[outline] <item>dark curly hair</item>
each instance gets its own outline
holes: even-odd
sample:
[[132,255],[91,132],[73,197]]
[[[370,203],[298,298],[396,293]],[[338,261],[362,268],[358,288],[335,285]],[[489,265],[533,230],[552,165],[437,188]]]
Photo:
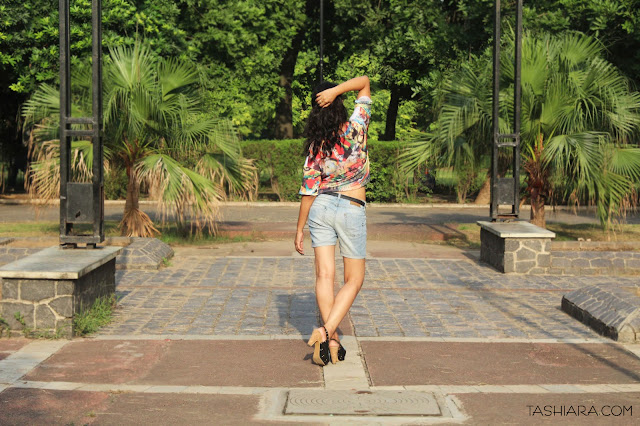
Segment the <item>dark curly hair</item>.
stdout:
[[342,96],[337,96],[333,102],[328,106],[323,108],[318,105],[316,99],[316,95],[325,90],[336,86],[336,84],[325,81],[316,86],[312,93],[312,109],[308,118],[305,129],[303,134],[306,139],[303,154],[309,154],[310,149],[314,158],[321,150],[325,156],[329,156],[333,148],[340,140],[341,128],[347,120],[347,112],[344,106]]

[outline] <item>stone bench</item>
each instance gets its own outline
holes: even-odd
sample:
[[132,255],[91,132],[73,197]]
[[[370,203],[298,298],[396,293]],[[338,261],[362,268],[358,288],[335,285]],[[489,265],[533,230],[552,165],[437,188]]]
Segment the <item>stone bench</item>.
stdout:
[[493,222],[479,221],[478,224],[481,228],[481,261],[486,262],[501,272],[508,273],[539,274],[547,271],[551,263],[551,240],[555,237],[555,233],[523,221],[511,222]]
[[95,249],[63,249],[57,246],[45,249],[29,256],[0,267],[0,316],[8,324],[11,331],[21,331],[27,328],[37,332],[70,337],[74,336],[73,323],[74,315],[91,307],[97,298],[115,294],[115,259],[123,247],[99,247]]

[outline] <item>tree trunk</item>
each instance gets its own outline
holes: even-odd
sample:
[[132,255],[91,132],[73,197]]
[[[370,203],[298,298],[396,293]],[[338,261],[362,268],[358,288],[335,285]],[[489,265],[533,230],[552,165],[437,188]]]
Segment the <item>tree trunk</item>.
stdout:
[[530,195],[531,203],[531,209],[530,222],[535,225],[544,228],[546,227],[545,212],[545,201],[543,196],[542,196],[537,188],[533,188]]
[[123,217],[120,225],[121,231],[121,235],[132,237],[152,237],[160,233],[153,225],[153,223],[148,215],[139,209],[139,202],[140,182],[132,164],[126,164],[126,171],[128,179],[125,207]]
[[489,174],[488,174],[475,199],[473,204],[491,204],[491,179]]
[[126,214],[133,210],[139,210],[139,195],[140,185],[135,172],[131,166],[127,166],[126,169],[127,179],[128,177],[127,189],[125,207],[124,213]]
[[295,66],[302,39],[302,31],[299,31],[292,43],[292,47],[288,49],[283,60],[281,67],[279,86],[284,88],[284,96],[277,105],[275,119],[275,128],[274,135],[276,139],[290,139],[294,137],[293,128],[292,105],[292,89],[291,85]]
[[[284,96],[279,102],[276,108],[274,136],[277,139],[289,139],[294,138],[292,110],[292,82],[299,51],[300,51],[303,39],[306,32],[305,22],[302,21],[296,35],[292,41],[292,45],[285,53],[283,60],[281,64],[279,86],[284,88]],[[305,8],[305,15],[310,17],[314,2],[311,0],[307,0]]]
[[401,95],[399,87],[393,86],[391,89],[391,96],[387,112],[386,121],[386,125],[384,134],[379,139],[385,141],[390,141],[395,140],[396,136],[396,124],[399,105],[400,97]]

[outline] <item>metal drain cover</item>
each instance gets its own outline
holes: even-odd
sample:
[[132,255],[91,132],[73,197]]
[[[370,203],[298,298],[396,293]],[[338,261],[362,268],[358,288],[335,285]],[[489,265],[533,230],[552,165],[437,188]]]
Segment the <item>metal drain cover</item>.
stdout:
[[365,415],[386,416],[394,415],[413,416],[442,416],[441,411],[433,394],[424,392],[406,391],[369,391],[315,390],[293,389],[289,391],[284,413],[288,415],[342,415],[361,416]]

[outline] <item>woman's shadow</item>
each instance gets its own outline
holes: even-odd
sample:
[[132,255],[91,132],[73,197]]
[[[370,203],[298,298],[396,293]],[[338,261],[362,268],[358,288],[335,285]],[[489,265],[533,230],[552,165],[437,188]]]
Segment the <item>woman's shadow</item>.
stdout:
[[[281,293],[276,296],[276,302],[279,318],[279,324],[283,334],[292,334],[299,333],[306,344],[306,337],[310,335],[313,329],[323,324],[317,306],[316,297],[314,292],[303,292],[297,290],[292,293]],[[311,352],[303,359],[311,361],[312,355]],[[341,334],[339,328],[337,333]]]

